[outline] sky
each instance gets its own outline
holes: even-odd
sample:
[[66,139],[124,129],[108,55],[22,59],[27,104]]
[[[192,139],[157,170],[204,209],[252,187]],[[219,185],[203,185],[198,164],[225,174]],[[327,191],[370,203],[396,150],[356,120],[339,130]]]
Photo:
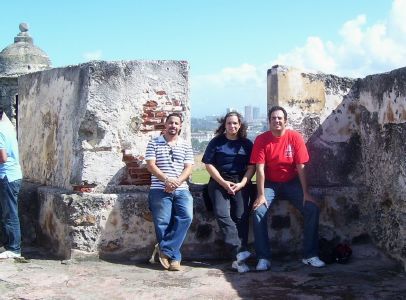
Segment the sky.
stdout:
[[266,107],[266,71],[277,64],[342,76],[355,78],[388,71],[406,66],[406,0],[227,0],[117,0],[113,1],[101,0],[39,1],[19,0],[2,2],[0,24],[0,50],[12,43],[14,38],[19,32],[18,26],[22,21],[29,25],[29,34],[34,38],[34,43],[48,54],[54,67],[73,65],[92,60],[185,60],[189,62],[190,101],[192,117],[203,117],[207,115],[223,115],[228,107],[243,111],[244,105],[259,106],[264,115]]

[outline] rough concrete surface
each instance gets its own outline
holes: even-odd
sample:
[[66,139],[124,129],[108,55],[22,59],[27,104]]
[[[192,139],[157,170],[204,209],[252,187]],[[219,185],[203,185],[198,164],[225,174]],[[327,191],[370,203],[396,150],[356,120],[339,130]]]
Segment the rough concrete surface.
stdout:
[[[172,272],[162,270],[159,264],[151,264],[145,261],[106,261],[95,259],[61,261],[49,258],[44,251],[36,249],[25,249],[24,255],[25,259],[0,261],[0,299],[406,299],[406,276],[399,264],[384,257],[380,251],[368,245],[353,246],[354,255],[348,264],[332,264],[320,269],[304,266],[298,258],[277,258],[272,263],[272,270],[268,272],[254,272],[239,274],[230,268],[230,263],[225,261],[184,261],[184,271]],[[247,262],[254,268],[255,260]]]

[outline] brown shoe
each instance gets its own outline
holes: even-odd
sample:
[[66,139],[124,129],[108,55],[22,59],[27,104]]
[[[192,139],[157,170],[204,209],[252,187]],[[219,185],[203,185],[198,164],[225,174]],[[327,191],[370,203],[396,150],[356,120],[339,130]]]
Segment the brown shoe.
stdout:
[[172,271],[181,271],[182,269],[182,268],[179,261],[174,260],[173,259],[170,263],[169,269],[167,270]]
[[165,254],[161,252],[160,248],[158,246],[158,254],[159,260],[164,269],[169,269],[170,266],[169,257],[165,255]]

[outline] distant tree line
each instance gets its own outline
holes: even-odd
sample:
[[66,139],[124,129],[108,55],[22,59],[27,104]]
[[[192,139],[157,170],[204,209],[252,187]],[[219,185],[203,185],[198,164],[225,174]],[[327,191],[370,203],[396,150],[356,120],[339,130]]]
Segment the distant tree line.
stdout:
[[209,142],[210,141],[205,141],[199,142],[199,140],[194,138],[191,139],[191,140],[193,151],[196,153],[203,153],[205,150]]
[[200,118],[193,118],[192,116],[191,121],[191,130],[192,132],[209,131],[213,131],[217,128],[218,124],[217,120],[215,118],[211,120],[204,119]]

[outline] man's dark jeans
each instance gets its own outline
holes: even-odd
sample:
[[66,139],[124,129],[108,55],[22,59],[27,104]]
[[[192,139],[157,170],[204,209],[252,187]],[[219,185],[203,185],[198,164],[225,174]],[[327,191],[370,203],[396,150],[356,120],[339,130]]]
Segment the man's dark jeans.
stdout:
[[0,212],[2,229],[3,243],[5,249],[17,253],[21,253],[20,243],[21,245],[21,237],[20,224],[18,214],[18,195],[21,185],[21,180],[16,180],[9,183],[7,176],[0,180]]

